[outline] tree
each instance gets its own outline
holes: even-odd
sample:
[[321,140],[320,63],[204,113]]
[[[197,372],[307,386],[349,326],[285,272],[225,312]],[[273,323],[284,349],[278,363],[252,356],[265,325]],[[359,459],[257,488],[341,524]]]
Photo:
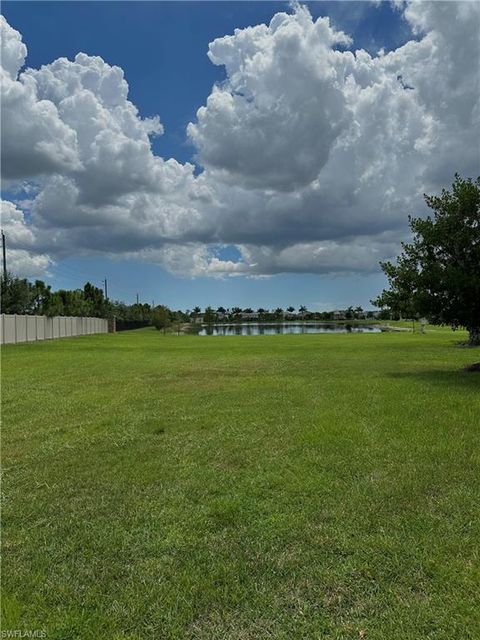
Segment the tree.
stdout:
[[85,299],[83,290],[59,290],[49,298],[47,311],[47,315],[56,315],[75,316],[79,317],[84,316],[90,316],[94,315],[93,310],[93,306],[92,301]]
[[171,322],[170,315],[170,311],[167,306],[162,305],[158,305],[155,309],[152,316],[152,323],[157,330],[163,330],[164,334]]
[[107,306],[105,301],[104,296],[103,290],[88,282],[84,285],[83,294],[85,300],[90,303],[91,307],[91,315],[97,317],[105,317],[107,314]]
[[[19,278],[7,272],[1,279],[1,305],[3,313],[54,316],[64,315],[69,316],[94,316],[106,318],[115,315],[119,320],[140,321],[146,324],[151,322],[153,309],[147,304],[141,304],[127,305],[118,301],[105,300],[103,290],[87,282],[83,289],[61,289],[53,292],[50,285],[46,285],[42,280],[37,280],[33,283],[26,279]],[[188,318],[181,312],[177,312],[184,319]]]
[[[41,314],[51,317],[65,315],[65,313],[63,301],[59,292],[53,292],[49,297],[44,307],[42,307]],[[91,315],[90,313],[86,315]]]
[[185,318],[183,312],[180,310],[173,312],[173,316],[172,329],[179,335],[183,325]]
[[293,313],[295,310],[296,309],[292,306],[289,306],[287,309],[287,310],[289,313]]
[[468,345],[480,346],[480,180],[463,179],[456,173],[451,191],[443,190],[440,196],[424,196],[427,205],[433,212],[433,217],[419,218],[408,217],[413,236],[412,243],[402,243],[403,251],[394,264],[390,262],[380,263],[388,279],[389,287],[372,303],[381,308],[389,307],[392,311],[411,317],[417,315],[428,318],[432,324],[450,324],[453,328],[464,327],[469,331]]
[[216,315],[214,309],[213,311],[212,307],[208,306],[205,310],[204,317],[204,323],[210,324],[214,323],[216,319]]
[[51,286],[47,285],[41,280],[36,280],[31,290],[33,295],[33,313],[40,315],[51,315],[50,310],[52,298]]
[[34,296],[32,290],[32,284],[26,279],[22,279],[14,276],[7,271],[1,279],[1,307],[2,313],[11,314],[27,314],[32,312],[32,305]]

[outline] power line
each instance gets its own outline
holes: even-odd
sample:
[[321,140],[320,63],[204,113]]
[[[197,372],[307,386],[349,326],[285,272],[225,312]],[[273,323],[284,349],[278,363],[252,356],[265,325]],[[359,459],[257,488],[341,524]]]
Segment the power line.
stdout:
[[[91,282],[92,284],[99,285],[103,288],[105,287],[105,278],[100,278],[98,275],[93,277],[91,273],[89,274],[85,271],[74,268],[70,265],[63,263],[57,264],[53,267],[54,272],[64,278],[75,279],[79,281],[83,284],[87,281]],[[108,280],[108,284],[113,285],[115,289],[128,298],[135,296],[132,290],[127,290],[110,277]]]
[[139,305],[139,294],[127,289],[114,279],[109,276],[108,281],[106,276],[102,277],[98,274],[93,274],[78,268],[77,266],[73,267],[69,264],[62,262],[55,264],[52,268],[52,272],[55,277],[60,277],[60,279],[71,280],[77,281],[83,285],[87,281],[94,285],[104,289],[105,297],[108,298],[108,288],[113,286],[115,291],[120,293],[126,300],[134,298]]
[[[108,284],[113,284],[114,288],[126,297],[131,299],[134,295],[133,290],[128,290],[110,278],[108,282],[106,276],[102,278],[98,276],[94,276],[86,271],[62,262],[53,265],[52,270],[54,277],[72,282],[76,280],[83,285],[88,281],[97,286],[100,285],[104,290],[105,297],[108,301]],[[3,260],[3,273],[5,278],[7,272],[6,245],[6,237],[2,228],[1,233]],[[139,303],[139,294],[135,293],[137,304]]]
[[88,275],[84,272],[74,269],[68,265],[62,264],[57,264],[53,267],[53,271],[54,275],[60,275],[61,277],[68,278],[84,283],[87,281],[93,284],[103,282],[103,280],[99,277],[92,277],[92,274],[88,274]]

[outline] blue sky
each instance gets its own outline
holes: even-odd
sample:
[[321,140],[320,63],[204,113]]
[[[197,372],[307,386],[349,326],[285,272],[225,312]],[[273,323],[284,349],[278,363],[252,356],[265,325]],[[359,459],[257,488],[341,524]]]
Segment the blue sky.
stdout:
[[[163,135],[152,138],[152,148],[155,154],[166,159],[175,158],[179,163],[196,162],[196,149],[185,133],[188,122],[195,122],[197,109],[205,104],[214,84],[225,82],[225,66],[215,66],[207,57],[208,44],[238,29],[269,22],[275,12],[290,11],[288,3],[262,2],[12,2],[3,2],[2,12],[11,26],[20,32],[28,48],[26,65],[36,69],[61,57],[72,59],[80,51],[92,56],[100,56],[105,62],[122,68],[129,86],[129,100],[135,104],[142,117],[159,115],[165,130]],[[351,304],[369,307],[369,301],[385,284],[380,271],[359,270],[358,274],[280,273],[267,278],[242,276],[223,278],[177,276],[161,266],[119,255],[115,260],[99,255],[60,257],[49,269],[49,280],[56,287],[79,287],[87,279],[98,284],[106,275],[111,296],[131,302],[138,291],[142,301],[164,303],[176,308],[190,308],[195,305],[272,307],[305,304],[312,308],[340,307]],[[390,52],[413,38],[411,27],[400,12],[386,2],[377,4],[362,2],[317,2],[308,4],[313,20],[320,16],[329,16],[333,26],[346,32],[353,38],[353,45],[342,46],[342,50],[362,48],[375,55],[381,47]],[[237,259],[237,250],[225,247],[221,251],[222,259]]]

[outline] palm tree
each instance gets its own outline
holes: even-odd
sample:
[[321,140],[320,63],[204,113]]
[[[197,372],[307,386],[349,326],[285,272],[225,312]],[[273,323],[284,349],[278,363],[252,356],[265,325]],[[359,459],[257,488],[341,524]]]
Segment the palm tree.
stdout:
[[193,309],[192,313],[194,321],[196,321],[198,316],[201,312],[201,308],[199,306],[195,306]]
[[212,324],[214,323],[216,319],[216,315],[213,309],[209,306],[205,308],[204,318],[204,322],[208,324]]

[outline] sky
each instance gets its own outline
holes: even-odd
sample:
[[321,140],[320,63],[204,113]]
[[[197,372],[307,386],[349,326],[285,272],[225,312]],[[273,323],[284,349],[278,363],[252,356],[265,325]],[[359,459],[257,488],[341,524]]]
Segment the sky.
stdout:
[[76,288],[88,280],[98,285],[107,277],[109,296],[129,302],[139,299],[185,309],[200,306],[282,307],[303,305],[319,310],[361,305],[366,309],[385,284],[378,261],[393,258],[408,235],[407,215],[425,213],[422,194],[438,192],[450,184],[456,171],[467,177],[480,174],[479,129],[479,4],[474,2],[320,2],[293,5],[271,2],[6,2],[2,6],[2,223],[6,235],[8,267],[18,275],[43,278],[55,287]]

